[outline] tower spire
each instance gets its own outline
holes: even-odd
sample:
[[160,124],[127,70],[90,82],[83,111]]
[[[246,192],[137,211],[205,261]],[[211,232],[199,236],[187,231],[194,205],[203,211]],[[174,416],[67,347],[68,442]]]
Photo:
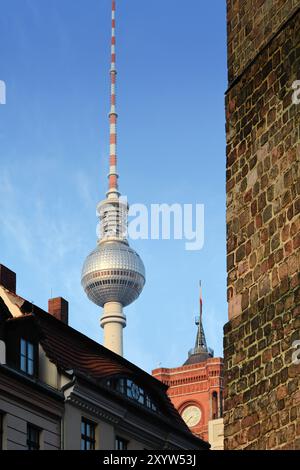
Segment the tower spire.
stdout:
[[204,330],[203,325],[202,317],[203,311],[202,286],[200,280],[199,285],[199,316],[197,316],[195,321],[197,328],[197,332],[195,344],[195,347],[189,351],[188,358],[184,364],[185,365],[191,364],[198,363],[202,362],[211,357],[213,357],[213,350],[207,347],[207,344]]
[[196,324],[198,327],[195,345],[195,348],[201,348],[206,351],[207,351],[207,345],[203,326],[202,319],[203,300],[202,299],[202,290],[201,279],[199,282],[199,318],[200,319],[196,318]]
[[116,65],[116,0],[112,0],[112,13],[111,36],[111,56],[110,79],[111,88],[110,97],[110,111],[109,115],[110,131],[110,141],[109,164],[109,186],[107,196],[110,197],[119,197],[118,184],[117,161],[117,120],[118,116],[116,110],[116,78],[117,74]]

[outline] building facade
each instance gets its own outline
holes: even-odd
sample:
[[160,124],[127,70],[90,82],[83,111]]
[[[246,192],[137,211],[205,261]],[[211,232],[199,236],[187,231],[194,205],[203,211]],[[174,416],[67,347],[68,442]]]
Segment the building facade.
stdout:
[[222,450],[224,446],[223,421],[223,358],[213,358],[213,351],[207,347],[201,316],[198,322],[197,334],[195,346],[189,353],[189,357],[182,366],[171,368],[159,368],[152,371],[152,375],[168,386],[168,394],[173,404],[188,426],[193,433],[204,440],[209,442],[212,450]]
[[229,320],[224,329],[225,405],[225,449],[300,449],[300,367],[292,357],[300,335],[300,173],[299,169],[300,149],[300,105],[295,98],[295,89],[300,78],[300,6],[298,0],[277,0],[269,1],[253,0],[237,1],[227,0],[228,54],[228,67],[229,87],[226,94],[227,170],[227,242],[228,310]]
[[14,273],[1,264],[0,269],[0,434],[1,448],[9,450],[34,449],[90,450],[94,449],[113,450],[208,449],[209,445],[192,434],[168,398],[166,386],[119,355],[91,340],[68,325],[68,304],[63,298],[49,300],[49,312],[46,312],[17,295],[15,290],[16,282]]

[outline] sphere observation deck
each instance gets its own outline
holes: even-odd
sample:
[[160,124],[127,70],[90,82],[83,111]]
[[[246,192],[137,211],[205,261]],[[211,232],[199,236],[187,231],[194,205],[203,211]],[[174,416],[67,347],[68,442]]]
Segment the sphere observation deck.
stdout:
[[138,298],[143,289],[145,282],[145,270],[144,265],[140,257],[126,242],[115,240],[113,241],[106,241],[103,243],[99,243],[86,259],[82,271],[81,283],[89,299],[97,305],[102,307],[109,302],[119,302],[124,307],[130,304]]

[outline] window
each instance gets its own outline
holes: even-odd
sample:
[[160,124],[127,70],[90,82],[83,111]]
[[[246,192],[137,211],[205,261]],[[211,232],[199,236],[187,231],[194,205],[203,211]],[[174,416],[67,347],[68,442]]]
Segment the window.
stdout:
[[153,411],[157,411],[157,407],[150,397],[145,391],[145,390],[130,379],[122,378],[118,378],[114,379],[111,379],[106,382],[107,386],[120,393],[135,401]]
[[81,425],[81,450],[95,450],[95,424],[89,421],[84,418],[82,418]]
[[128,441],[120,437],[116,436],[115,445],[115,450],[127,450],[128,442]]
[[30,450],[39,450],[40,448],[40,429],[30,424],[28,424],[27,427],[27,449]]
[[34,345],[30,342],[22,338],[21,340],[20,349],[20,369],[24,372],[29,375],[34,375]]
[[212,396],[212,419],[217,419],[218,417],[218,395],[216,391],[213,391]]
[[224,417],[223,416],[223,393],[221,390],[220,395],[220,418]]

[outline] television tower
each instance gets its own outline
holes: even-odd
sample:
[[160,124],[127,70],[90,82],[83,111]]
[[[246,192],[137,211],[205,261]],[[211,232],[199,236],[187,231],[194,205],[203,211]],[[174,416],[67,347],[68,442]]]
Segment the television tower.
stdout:
[[100,222],[100,233],[96,247],[86,259],[83,266],[81,280],[82,285],[89,299],[97,305],[103,307],[103,313],[99,323],[104,330],[104,346],[122,356],[123,352],[123,329],[126,325],[126,317],[123,312],[123,308],[136,300],[142,291],[145,283],[145,267],[140,257],[129,245],[127,238],[127,226],[128,204],[121,199],[118,187],[117,158],[117,120],[118,116],[116,110],[116,79],[117,75],[116,64],[116,0],[112,0],[112,23],[110,79],[111,83],[109,120],[110,126],[110,146],[108,183],[108,190],[106,194],[106,199],[100,202],[97,207],[97,212]]

